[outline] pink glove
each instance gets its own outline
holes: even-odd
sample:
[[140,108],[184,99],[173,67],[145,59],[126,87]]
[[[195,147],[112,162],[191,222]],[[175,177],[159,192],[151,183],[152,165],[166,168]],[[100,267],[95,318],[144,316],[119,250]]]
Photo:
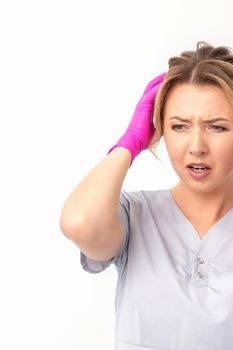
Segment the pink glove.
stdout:
[[123,147],[129,150],[131,154],[131,165],[135,157],[143,150],[147,149],[150,141],[156,129],[154,128],[152,120],[152,114],[155,97],[159,88],[167,73],[163,73],[151,81],[150,81],[145,90],[142,97],[136,107],[135,111],[128,127],[125,133],[113,147],[109,150],[107,154],[108,154],[116,147]]

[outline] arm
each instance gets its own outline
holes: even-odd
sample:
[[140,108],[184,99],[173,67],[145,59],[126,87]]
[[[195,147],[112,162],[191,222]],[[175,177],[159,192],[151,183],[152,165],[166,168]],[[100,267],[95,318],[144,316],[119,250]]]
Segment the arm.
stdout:
[[62,210],[60,222],[60,226],[63,233],[70,239],[89,257],[96,260],[106,260],[113,257],[119,250],[123,241],[123,237],[122,230],[117,218],[118,205],[121,188],[125,177],[130,165],[131,159],[130,153],[126,148],[116,147],[108,156],[96,165],[72,192],[67,199]]
[[117,254],[123,242],[123,233],[121,225],[118,218],[118,209],[120,193],[125,176],[135,157],[143,150],[147,149],[150,141],[155,131],[152,121],[152,111],[156,94],[166,74],[164,73],[151,81],[147,86],[142,97],[137,105],[133,116],[125,133],[113,147],[109,151],[107,157],[95,166],[72,192],[67,199],[62,210],[60,222],[60,226],[63,233],[70,239],[76,243],[84,254],[95,260],[108,260]]

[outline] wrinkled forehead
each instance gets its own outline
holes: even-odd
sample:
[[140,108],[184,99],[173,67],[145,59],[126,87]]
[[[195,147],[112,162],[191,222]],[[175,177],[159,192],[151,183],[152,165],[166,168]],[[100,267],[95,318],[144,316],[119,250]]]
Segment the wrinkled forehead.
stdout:
[[164,109],[163,113],[165,121],[170,117],[175,115],[192,120],[195,119],[205,119],[208,117],[219,117],[224,116],[233,119],[233,101],[230,101],[223,90],[220,87],[212,85],[202,85],[182,83],[183,84],[178,84],[171,88],[167,96],[166,101],[164,105]]

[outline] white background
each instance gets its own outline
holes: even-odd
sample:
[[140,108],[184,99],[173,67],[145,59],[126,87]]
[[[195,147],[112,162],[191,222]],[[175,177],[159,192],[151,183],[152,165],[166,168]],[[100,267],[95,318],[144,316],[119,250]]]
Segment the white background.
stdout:
[[[114,349],[114,290],[117,277],[115,267],[111,266],[101,274],[93,275],[83,271],[79,260],[80,250],[60,232],[59,225],[60,211],[67,196],[91,168],[104,157],[109,149],[121,136],[128,124],[147,83],[161,73],[167,71],[169,58],[185,50],[195,49],[197,41],[204,40],[214,45],[233,46],[231,1],[141,0],[102,0],[96,1],[58,0],[22,1],[2,0],[0,7],[0,100],[0,161],[0,207],[1,211],[0,230],[0,350],[71,350]],[[149,189],[161,189],[174,186],[178,179],[169,162],[165,149],[161,146],[161,164],[146,150],[135,159],[122,187],[126,190]]]

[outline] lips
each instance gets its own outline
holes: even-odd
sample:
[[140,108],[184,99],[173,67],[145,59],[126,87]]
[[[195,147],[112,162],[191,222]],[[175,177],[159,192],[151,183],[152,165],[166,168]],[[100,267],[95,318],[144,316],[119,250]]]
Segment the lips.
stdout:
[[208,164],[204,163],[191,163],[186,166],[190,168],[192,167],[196,167],[194,166],[199,167],[204,167],[208,169],[212,169],[211,168]]

